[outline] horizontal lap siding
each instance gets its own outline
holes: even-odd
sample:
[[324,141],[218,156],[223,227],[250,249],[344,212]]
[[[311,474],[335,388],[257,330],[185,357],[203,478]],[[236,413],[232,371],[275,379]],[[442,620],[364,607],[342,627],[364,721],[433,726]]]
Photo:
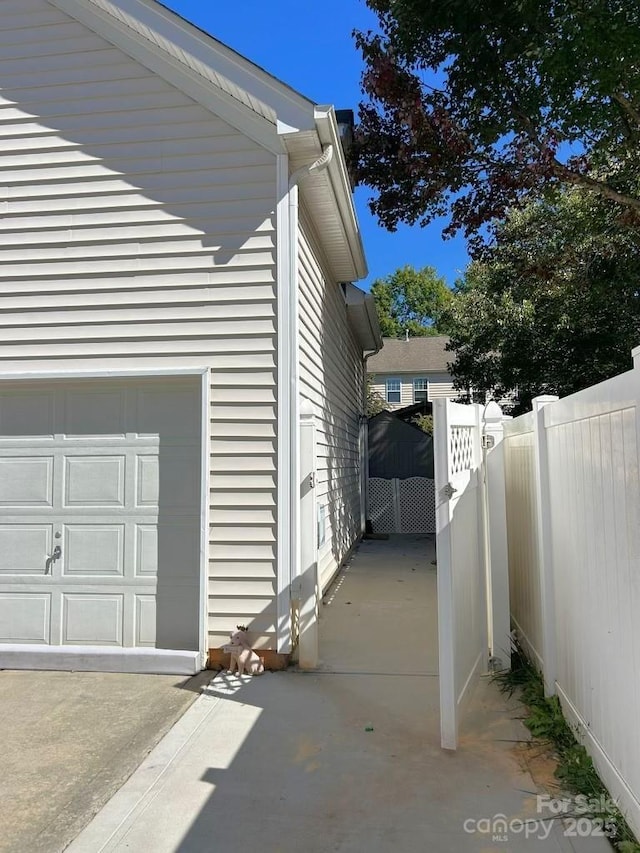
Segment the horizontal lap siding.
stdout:
[[328,583],[360,532],[360,503],[359,418],[362,412],[362,354],[347,324],[346,309],[342,287],[326,275],[305,216],[302,222],[300,241],[299,285],[300,325],[300,374],[301,396],[311,402],[317,417],[317,503],[326,508],[325,545],[320,547],[318,557],[320,575],[323,587]]
[[450,374],[444,372],[438,373],[428,372],[407,375],[400,373],[394,374],[389,374],[389,378],[400,379],[401,387],[401,403],[386,403],[386,375],[376,374],[370,374],[370,387],[386,404],[386,408],[391,411],[406,407],[414,404],[414,379],[426,379],[429,385],[428,392],[429,400],[442,397],[456,398],[460,396],[460,392],[454,389]]
[[274,647],[276,410],[275,365],[275,157],[43,0],[4,0],[0,42],[0,356],[3,371],[119,368],[139,370],[207,365],[211,368],[210,543],[209,625],[211,646],[219,645],[239,622],[249,622],[262,646]]

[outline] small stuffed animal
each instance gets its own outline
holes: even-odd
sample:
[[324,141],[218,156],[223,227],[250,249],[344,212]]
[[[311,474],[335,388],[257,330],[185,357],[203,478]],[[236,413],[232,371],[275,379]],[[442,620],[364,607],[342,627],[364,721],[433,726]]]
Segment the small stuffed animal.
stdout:
[[236,667],[238,676],[242,676],[246,670],[248,674],[257,675],[264,673],[264,665],[262,659],[252,650],[248,641],[247,630],[246,626],[237,626],[237,632],[230,634],[230,643],[223,648],[231,654],[230,667],[227,674],[233,674]]

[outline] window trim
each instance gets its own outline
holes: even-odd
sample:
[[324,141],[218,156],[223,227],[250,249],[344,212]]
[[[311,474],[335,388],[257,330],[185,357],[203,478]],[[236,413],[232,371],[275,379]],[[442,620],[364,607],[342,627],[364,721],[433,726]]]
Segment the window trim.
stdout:
[[[413,391],[413,404],[429,402],[429,380],[425,377],[414,378],[412,383]],[[425,394],[424,399],[417,399],[416,396],[417,391]],[[418,383],[422,383],[425,386],[421,388],[416,387]]]
[[[385,381],[385,399],[387,403],[396,404],[400,404],[402,395],[402,380],[398,377],[387,377]],[[390,392],[399,396],[397,400],[390,399]],[[390,383],[397,383],[398,387],[391,390],[390,387]]]

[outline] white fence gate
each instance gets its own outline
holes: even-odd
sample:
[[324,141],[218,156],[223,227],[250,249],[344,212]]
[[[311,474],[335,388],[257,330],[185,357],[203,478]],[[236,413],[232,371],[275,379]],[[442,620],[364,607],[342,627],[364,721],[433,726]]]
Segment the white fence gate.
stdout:
[[[434,428],[439,655],[441,737],[442,748],[453,749],[457,747],[460,720],[477,678],[489,668],[489,658],[499,647],[503,658],[503,665],[508,666],[509,615],[504,513],[504,483],[500,467],[492,487],[487,480],[487,454],[501,454],[500,440],[502,416],[498,406],[485,412],[484,432],[493,434],[483,454],[483,407],[476,405],[460,405],[447,400],[436,400],[434,404]],[[507,656],[502,650],[506,643]]]
[[506,424],[505,441],[508,542],[512,617],[524,645],[543,673],[547,695],[558,694],[569,720],[576,725],[611,795],[618,800],[636,834],[640,832],[640,476],[640,353],[636,349],[634,370],[558,401],[554,398],[537,398],[533,412]]

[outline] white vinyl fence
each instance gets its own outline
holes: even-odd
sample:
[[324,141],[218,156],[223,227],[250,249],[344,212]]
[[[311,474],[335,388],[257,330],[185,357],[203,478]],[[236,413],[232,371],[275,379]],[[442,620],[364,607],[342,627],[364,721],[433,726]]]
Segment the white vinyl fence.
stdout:
[[462,405],[443,399],[434,402],[434,460],[435,464],[439,674],[441,745],[446,749],[456,749],[467,706],[480,675],[493,667],[508,668],[510,647],[508,576],[507,560],[502,411],[497,404],[479,405]]
[[640,833],[640,484],[639,461],[640,427],[640,349],[635,351],[635,369],[562,400],[546,397],[536,399],[534,412],[504,423],[505,480],[512,621],[523,644],[544,675],[547,695],[558,694],[569,720],[576,725],[611,795],[618,800],[636,834]]

